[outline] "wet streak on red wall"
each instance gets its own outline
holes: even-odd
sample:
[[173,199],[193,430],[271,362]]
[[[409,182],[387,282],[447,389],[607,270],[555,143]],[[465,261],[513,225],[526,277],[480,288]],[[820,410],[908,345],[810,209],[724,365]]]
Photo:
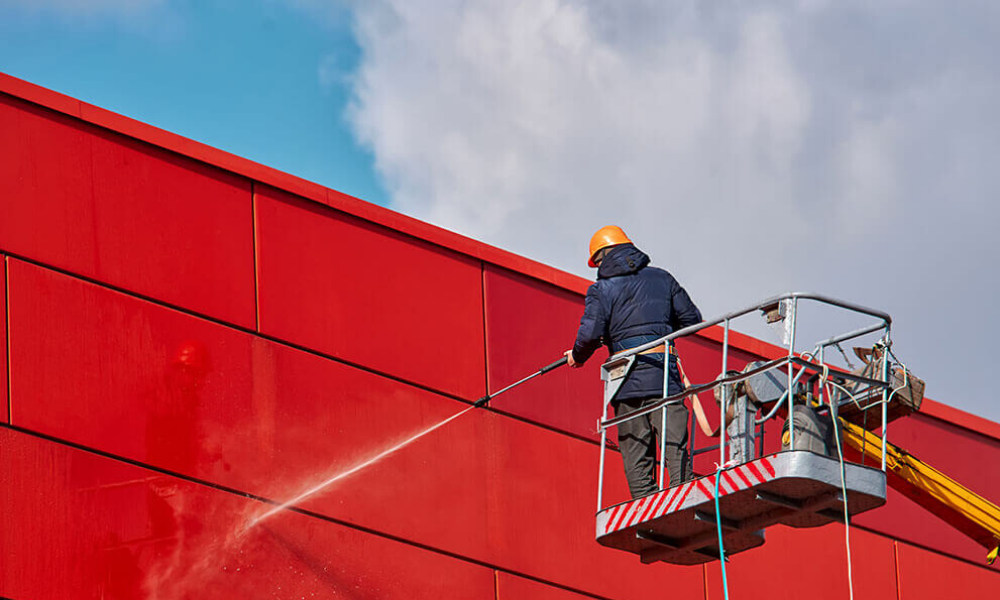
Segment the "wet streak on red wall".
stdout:
[[247,530],[247,519],[271,507],[266,504],[8,430],[0,429],[0,446],[4,453],[0,471],[0,595],[17,600],[79,598],[136,599],[141,598],[191,598],[218,599],[275,597],[420,598],[493,598],[495,584],[492,570],[411,545],[291,512]]

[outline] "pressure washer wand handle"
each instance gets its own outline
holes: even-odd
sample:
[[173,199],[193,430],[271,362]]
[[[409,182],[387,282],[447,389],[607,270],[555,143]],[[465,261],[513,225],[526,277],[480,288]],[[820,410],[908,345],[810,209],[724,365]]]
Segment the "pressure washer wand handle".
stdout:
[[564,356],[550,364],[546,366],[541,368],[537,374],[544,374],[568,363],[568,357],[564,355]]
[[549,372],[563,365],[567,364],[568,358],[565,355],[556,361],[543,367],[537,371],[526,377],[492,394],[488,394],[478,399],[474,404],[475,407],[482,407],[491,399],[538,376]]

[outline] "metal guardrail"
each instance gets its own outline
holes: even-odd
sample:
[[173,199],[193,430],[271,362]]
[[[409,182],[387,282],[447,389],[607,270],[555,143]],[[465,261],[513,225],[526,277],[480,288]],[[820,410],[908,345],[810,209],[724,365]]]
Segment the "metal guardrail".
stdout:
[[[764,372],[787,366],[787,390],[762,419],[756,421],[757,426],[773,417],[782,405],[787,406],[789,439],[789,448],[795,448],[795,430],[793,419],[795,385],[806,371],[825,371],[824,353],[826,348],[859,337],[884,330],[882,341],[890,345],[891,316],[886,312],[815,293],[790,292],[771,297],[749,306],[679,330],[657,339],[612,355],[601,367],[605,388],[603,410],[599,423],[601,443],[598,491],[598,511],[602,510],[607,432],[611,427],[661,410],[659,488],[664,490],[666,406],[683,402],[684,398],[723,386],[721,416],[726,414],[733,384]],[[784,318],[790,319],[786,356],[768,362],[749,372],[728,375],[729,331],[733,320],[756,311],[764,311],[783,303],[790,307]],[[673,341],[721,324],[723,328],[722,356],[720,377],[711,382],[697,385],[674,394],[669,393],[669,359]],[[625,415],[608,419],[608,407],[635,364],[637,354],[664,344],[664,399]],[[816,343],[811,352],[798,356],[795,351],[799,300],[813,301],[877,319],[876,323],[836,335]],[[882,352],[881,381],[838,371],[835,376],[882,389],[882,470],[885,470],[885,435],[887,427],[886,403],[889,393],[888,352]],[[726,463],[726,423],[723,417],[720,429],[719,464]],[[692,417],[689,445],[694,446],[694,421]],[[689,460],[702,451],[691,448]],[[801,358],[808,355],[812,361]],[[794,374],[796,365],[800,369]]]

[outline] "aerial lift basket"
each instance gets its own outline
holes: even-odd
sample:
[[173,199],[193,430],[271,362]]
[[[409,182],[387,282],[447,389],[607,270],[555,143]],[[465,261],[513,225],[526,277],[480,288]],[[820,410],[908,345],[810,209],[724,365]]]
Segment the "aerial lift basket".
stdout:
[[[778,524],[794,527],[817,527],[883,506],[886,496],[885,465],[864,466],[839,460],[836,453],[814,453],[798,418],[792,419],[785,451],[763,456],[761,443],[756,452],[736,448],[731,439],[727,456],[727,430],[721,430],[717,471],[666,489],[663,484],[667,479],[661,459],[659,473],[660,489],[651,495],[603,507],[604,469],[608,429],[632,418],[662,418],[660,431],[666,431],[667,405],[683,402],[685,397],[722,386],[722,400],[726,407],[735,384],[763,374],[787,376],[784,394],[774,397],[755,424],[759,426],[782,410],[786,416],[815,410],[796,402],[795,385],[804,373],[830,373],[823,361],[824,348],[882,330],[882,341],[888,346],[891,317],[886,313],[814,294],[789,293],[680,331],[614,355],[601,368],[605,388],[604,411],[598,425],[602,435],[595,537],[600,544],[640,555],[640,561],[692,565],[719,559],[719,529],[725,554],[734,554],[763,545],[765,528]],[[670,394],[668,373],[664,368],[664,399],[621,417],[607,418],[612,401],[635,364],[637,354],[717,324],[723,324],[722,375],[715,381]],[[727,371],[730,320],[758,310],[766,315],[783,302],[780,318],[791,317],[786,355],[741,373]],[[809,354],[795,354],[795,312],[799,300],[812,300],[878,319],[875,324],[819,342]],[[837,376],[882,397],[878,420],[884,432],[890,381],[887,359],[883,355],[880,363],[864,374],[837,372]],[[836,400],[830,404],[830,423],[836,418]],[[665,439],[660,438],[660,457],[665,456]],[[711,447],[692,451],[692,455],[716,449]]]

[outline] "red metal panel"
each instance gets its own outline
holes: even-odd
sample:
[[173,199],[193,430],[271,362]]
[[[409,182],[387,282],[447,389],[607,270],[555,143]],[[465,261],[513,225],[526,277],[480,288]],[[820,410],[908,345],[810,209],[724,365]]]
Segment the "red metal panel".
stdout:
[[257,192],[260,316],[262,332],[417,383],[473,400],[484,393],[485,381],[483,347],[482,283],[480,263],[462,255],[267,188]]
[[[484,481],[489,490],[490,538],[497,563],[505,569],[603,597],[648,599],[652,590],[669,590],[670,594],[680,598],[701,597],[704,588],[701,569],[663,565],[649,566],[641,564],[636,555],[602,547],[595,542],[596,477],[598,469],[598,447],[594,444],[490,413],[489,446],[481,450],[493,454],[490,476]],[[619,468],[615,478],[613,462],[608,469],[612,488],[620,489],[625,485]]]
[[182,473],[203,475],[213,469],[222,470],[220,433],[244,420],[255,380],[251,375],[250,335],[25,262],[10,258],[8,269],[10,285],[10,328],[13,423]]
[[319,519],[294,514],[245,530],[246,519],[266,508],[262,503],[0,428],[0,507],[0,595],[16,599],[59,600],[67,598],[133,599],[138,598],[434,598],[494,598],[494,573],[486,568]]
[[3,421],[9,422],[8,385],[7,337],[7,328],[6,307],[7,303],[6,272],[6,257],[0,254],[0,415]]
[[5,191],[0,204],[0,248],[5,250],[246,327],[254,327],[252,228],[250,182],[201,164],[8,97],[0,96],[0,179]]
[[[489,385],[491,392],[500,389],[561,357],[573,344],[583,308],[583,300],[581,296],[556,287],[488,264],[484,279]],[[597,439],[595,423],[600,414],[602,402],[602,386],[598,367],[605,357],[602,350],[581,369],[562,368],[501,396],[491,402],[491,407],[579,435]]]
[[939,600],[943,599],[956,600],[972,599],[979,600],[995,597],[1000,586],[1000,574],[985,568],[977,566],[900,542],[897,546],[898,558],[899,600]]
[[[736,598],[768,598],[788,596],[799,596],[819,600],[848,598],[848,576],[843,525],[830,525],[813,529],[796,529],[779,526],[766,530],[766,542],[762,547],[732,556],[727,565],[727,578],[730,596]],[[880,600],[897,597],[892,540],[852,528],[851,541],[854,598]],[[719,562],[706,564],[707,599],[723,598],[723,587]]]
[[[889,440],[995,503],[1000,502],[1000,478],[983,476],[983,466],[1000,454],[1000,440],[984,436],[925,415],[918,414],[892,423],[888,426]],[[986,550],[921,507],[890,488],[886,507],[858,516],[856,523],[899,539],[938,550],[985,566]],[[993,570],[1000,570],[999,563],[992,566]]]
[[503,572],[498,572],[496,584],[497,588],[496,600],[582,600],[589,597],[574,592]]

